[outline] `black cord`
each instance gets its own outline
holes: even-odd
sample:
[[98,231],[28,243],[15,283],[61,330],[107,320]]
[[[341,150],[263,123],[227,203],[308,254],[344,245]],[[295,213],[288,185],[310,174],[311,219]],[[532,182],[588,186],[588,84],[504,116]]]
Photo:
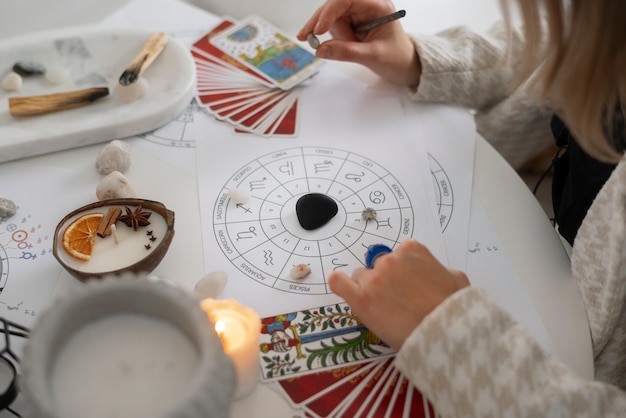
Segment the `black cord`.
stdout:
[[17,397],[19,392],[17,384],[17,372],[15,364],[20,364],[20,359],[14,352],[11,347],[11,336],[23,338],[28,338],[29,334],[29,329],[0,316],[0,322],[2,326],[0,330],[4,335],[5,344],[4,348],[0,351],[0,360],[6,362],[13,375],[10,383],[6,390],[0,394],[0,410],[6,410],[15,416],[21,418],[21,415],[10,407]]

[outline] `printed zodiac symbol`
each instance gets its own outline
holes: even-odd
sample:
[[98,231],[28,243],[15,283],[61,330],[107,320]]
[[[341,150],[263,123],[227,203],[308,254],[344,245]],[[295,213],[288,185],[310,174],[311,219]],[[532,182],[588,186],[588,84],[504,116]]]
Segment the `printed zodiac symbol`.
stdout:
[[253,180],[249,182],[251,192],[257,189],[264,189],[266,185],[265,186],[265,181],[268,179],[264,177],[265,178],[263,178],[259,180]]
[[376,229],[378,229],[381,227],[387,227],[392,228],[391,224],[390,223],[390,218],[387,218],[387,220],[379,220],[375,219],[376,225],[377,223]]
[[348,264],[340,263],[338,258],[335,258],[331,260],[331,263],[334,265],[333,270],[335,270],[339,268],[346,267],[348,266]]
[[266,265],[271,265],[275,264],[273,262],[272,251],[270,250],[264,250],[264,254],[265,262]]
[[287,162],[283,165],[279,167],[279,171],[282,173],[287,174],[290,176],[294,175],[293,164],[290,160],[289,162]]
[[248,239],[252,238],[257,235],[255,231],[255,227],[251,226],[248,231],[244,231],[237,233],[237,237],[236,240],[238,241],[241,239]]
[[326,172],[330,171],[331,167],[333,166],[333,162],[331,161],[326,160],[322,163],[315,163],[314,166],[314,170],[315,174],[317,174],[321,172]]
[[362,181],[362,179],[361,177],[365,176],[365,173],[363,172],[359,173],[361,174],[350,173],[345,175],[345,178],[348,180],[352,180],[358,183],[358,182]]

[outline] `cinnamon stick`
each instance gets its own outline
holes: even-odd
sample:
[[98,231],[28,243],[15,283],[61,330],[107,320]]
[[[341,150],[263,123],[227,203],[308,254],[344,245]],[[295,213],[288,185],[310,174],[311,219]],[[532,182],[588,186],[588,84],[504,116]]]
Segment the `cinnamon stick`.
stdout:
[[121,208],[114,207],[110,207],[104,217],[101,220],[96,232],[97,235],[103,238],[111,234],[111,226],[115,224],[122,212]]

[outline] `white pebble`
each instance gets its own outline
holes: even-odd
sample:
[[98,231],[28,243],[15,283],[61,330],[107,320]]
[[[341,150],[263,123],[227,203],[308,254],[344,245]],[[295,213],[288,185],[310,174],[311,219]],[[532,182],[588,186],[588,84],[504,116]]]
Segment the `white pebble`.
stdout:
[[118,83],[114,86],[113,91],[113,95],[118,99],[126,103],[131,102],[144,96],[148,90],[148,83],[145,78],[141,77],[136,81],[128,86],[124,86]]
[[222,292],[227,283],[228,277],[227,273],[218,269],[208,274],[197,282],[194,287],[194,292],[200,299],[215,298]]
[[23,81],[21,76],[15,72],[10,72],[3,78],[2,82],[2,86],[4,90],[9,91],[17,91],[21,89]]
[[309,44],[311,48],[316,49],[320,46],[320,42],[318,38],[313,33],[309,33],[307,36],[307,41]]
[[132,198],[136,197],[135,190],[124,175],[118,171],[114,171],[101,179],[96,189],[96,196],[99,200],[123,198]]
[[130,166],[131,160],[130,152],[126,143],[119,140],[113,140],[101,149],[96,159],[96,168],[99,174],[106,175],[114,171],[118,171],[122,173],[126,172]]
[[63,83],[69,79],[69,71],[63,68],[53,68],[46,71],[45,75],[45,79],[49,82],[53,84],[58,85]]
[[235,188],[229,190],[228,193],[229,198],[236,204],[243,204],[247,202],[250,198],[250,192],[246,190],[242,189]]
[[293,266],[293,267],[290,271],[290,277],[293,279],[302,279],[306,277],[311,273],[311,269],[309,265],[307,264],[300,264]]

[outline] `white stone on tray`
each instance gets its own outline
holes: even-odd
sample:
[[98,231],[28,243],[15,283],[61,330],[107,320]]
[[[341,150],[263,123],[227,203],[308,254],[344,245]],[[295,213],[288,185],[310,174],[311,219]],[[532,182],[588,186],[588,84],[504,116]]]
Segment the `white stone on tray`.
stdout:
[[144,96],[148,90],[149,86],[147,80],[143,77],[141,77],[136,81],[128,86],[124,86],[118,83],[113,87],[113,96],[122,101],[123,102],[128,103],[138,99]]
[[68,80],[70,76],[69,71],[63,68],[53,68],[46,71],[45,75],[45,79],[49,82],[56,85],[62,84]]
[[22,77],[18,74],[14,72],[10,72],[3,78],[2,83],[2,88],[7,91],[18,91],[21,89],[23,82]]

